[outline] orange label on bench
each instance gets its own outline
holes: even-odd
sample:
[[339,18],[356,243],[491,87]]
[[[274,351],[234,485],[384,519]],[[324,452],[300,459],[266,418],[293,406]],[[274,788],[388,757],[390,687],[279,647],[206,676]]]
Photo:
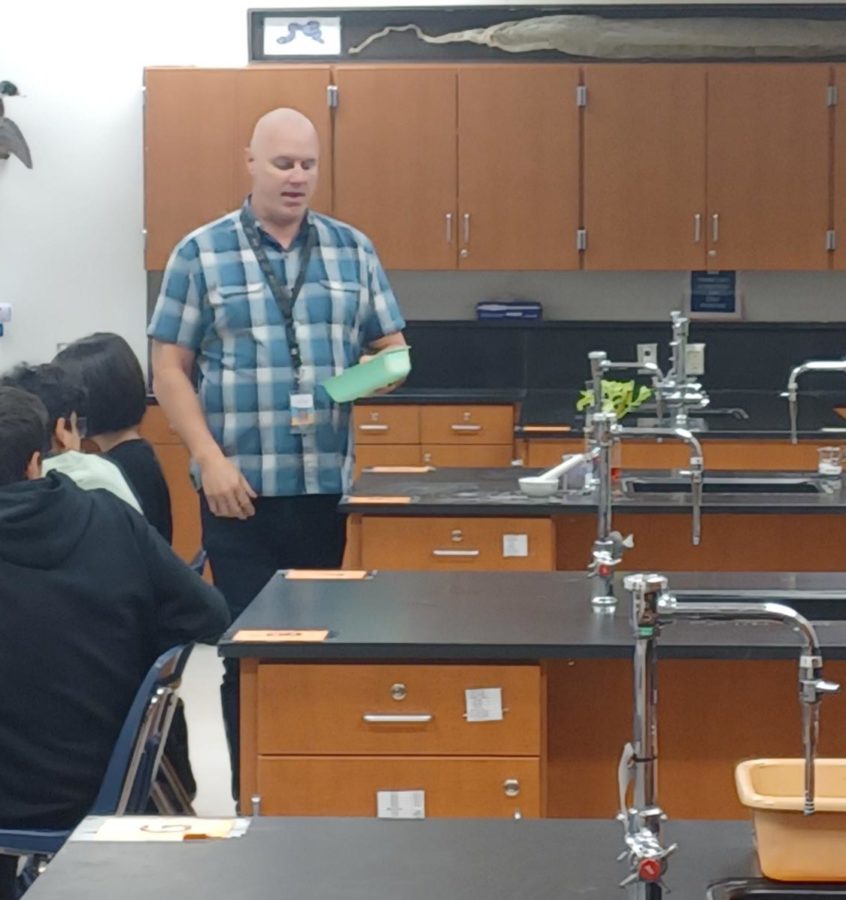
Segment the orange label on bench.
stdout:
[[373,473],[396,474],[422,474],[434,471],[436,467],[430,466],[386,466],[374,466],[366,468],[366,472]]
[[242,642],[274,643],[291,642],[323,642],[329,634],[328,629],[292,630],[259,630],[241,629],[234,636],[232,640]]
[[407,504],[411,502],[411,497],[407,496],[372,496],[356,495],[348,498],[346,502],[354,504]]
[[369,573],[365,570],[317,570],[291,569],[284,572],[284,577],[288,580],[361,580],[368,577]]

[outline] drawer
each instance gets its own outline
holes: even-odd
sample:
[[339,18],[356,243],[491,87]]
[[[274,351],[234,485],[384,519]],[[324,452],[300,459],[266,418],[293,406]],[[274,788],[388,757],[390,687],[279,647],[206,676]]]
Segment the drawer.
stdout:
[[171,427],[162,409],[157,405],[148,406],[139,430],[142,437],[152,444],[182,444],[181,439]]
[[514,416],[513,406],[470,405],[466,406],[421,406],[420,413],[421,440],[423,444],[442,444],[446,443],[463,444],[471,443],[486,444],[513,444]]
[[[478,666],[420,665],[275,664],[265,663],[258,668],[258,754],[381,754],[519,756],[541,754],[542,683],[539,666],[482,665]],[[468,722],[465,717],[465,689],[501,688],[504,717],[501,721]],[[423,717],[423,721],[391,721],[383,717]],[[367,721],[365,717],[382,717],[382,721]]]
[[358,443],[355,449],[355,471],[357,476],[363,469],[374,466],[421,466],[421,458],[419,446],[415,444],[390,444],[386,443],[364,444]]
[[[552,571],[555,567],[555,534],[552,520],[544,518],[533,519],[466,517],[393,517],[363,516],[361,526],[362,567],[368,569],[399,570],[463,570]],[[525,548],[525,555],[505,555],[505,551],[522,553]]]
[[[422,447],[420,457],[423,464],[438,467],[491,467],[495,468],[510,467],[512,458],[513,449],[511,444],[503,445],[458,445],[454,444],[436,445],[429,444]],[[515,473],[515,487],[517,477],[519,473]]]
[[309,816],[347,816],[374,817],[377,813],[377,791],[423,790],[426,817],[512,817],[518,812],[525,817],[541,816],[540,761],[536,758],[494,759],[478,758],[361,757],[259,757],[257,769],[262,815]]
[[419,407],[412,405],[355,405],[353,409],[353,424],[357,444],[418,444],[420,439]]

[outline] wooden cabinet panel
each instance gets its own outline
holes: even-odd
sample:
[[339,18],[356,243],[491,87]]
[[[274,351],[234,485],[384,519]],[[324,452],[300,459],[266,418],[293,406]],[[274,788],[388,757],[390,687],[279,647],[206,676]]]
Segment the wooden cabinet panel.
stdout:
[[[266,815],[336,815],[374,817],[377,811],[376,791],[421,790],[425,792],[425,817],[512,817],[518,812],[525,817],[541,816],[540,761],[536,758],[492,758],[336,757],[274,757],[260,756],[258,760],[258,792],[262,799],[262,813]],[[508,796],[506,782],[516,782],[517,796]]]
[[[364,516],[361,523],[361,564],[363,568],[391,570],[479,570],[548,571],[554,569],[554,529],[550,519],[449,518]],[[526,535],[527,556],[503,556],[505,535]]]
[[419,446],[415,444],[357,444],[355,452],[355,474],[356,478],[365,468],[377,466],[419,466],[421,462],[421,454]]
[[361,228],[373,241],[385,267],[403,269],[455,269],[456,259],[456,77],[455,68],[336,66],[335,78],[339,91],[339,104],[335,114],[335,215]]
[[418,444],[420,439],[420,407],[413,405],[355,405],[353,409],[353,426],[357,445],[370,444]]
[[579,115],[575,100],[579,74],[577,65],[462,65],[458,71],[458,105],[459,267],[465,269],[574,269],[580,267],[575,238],[579,215]]
[[705,264],[704,230],[706,173],[705,168],[705,67],[696,65],[651,64],[593,65],[584,66],[587,102],[584,112],[584,225],[587,230],[587,248],[584,254],[585,269],[699,269]]
[[833,225],[839,238],[838,247],[832,255],[834,268],[840,270],[846,269],[846,65],[834,65],[834,82],[839,92],[840,100],[834,108],[834,135],[833,188]]
[[708,269],[827,269],[826,232],[829,226],[830,111],[827,105],[829,66],[815,64],[712,65],[708,69],[708,126],[707,149],[708,173]]
[[436,445],[429,444],[421,447],[420,458],[422,463],[440,468],[454,467],[461,468],[473,467],[494,468],[510,466],[513,454],[513,449],[511,445],[478,445],[474,446]]
[[[336,754],[538,756],[541,752],[541,682],[539,666],[360,665],[315,665],[263,664],[258,673],[258,752],[265,755]],[[465,689],[502,688],[503,721],[473,722],[466,721]],[[431,716],[424,722],[384,722],[386,716]],[[383,717],[383,722],[367,722],[364,716]]]
[[513,408],[508,406],[471,405],[465,406],[433,405],[420,407],[420,421],[421,441],[425,444],[506,444],[513,445]]

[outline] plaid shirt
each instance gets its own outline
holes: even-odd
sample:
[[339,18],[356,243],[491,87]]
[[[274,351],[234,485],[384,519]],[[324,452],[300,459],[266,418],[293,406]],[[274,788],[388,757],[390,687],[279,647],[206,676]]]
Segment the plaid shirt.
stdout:
[[[357,363],[365,347],[385,335],[400,331],[405,323],[371,242],[360,231],[329,217],[309,212],[307,221],[316,227],[318,242],[309,259],[305,282],[294,306],[295,329],[302,356],[299,391],[314,395],[316,426],[304,435],[291,433],[290,394],[296,390],[283,317],[244,233],[238,210],[192,232],[175,248],[165,270],[162,288],[147,334],[157,341],[181,345],[195,351],[200,375],[198,392],[212,436],[261,497],[344,492],[348,489],[352,468],[352,441],[349,404],[334,405],[320,383]],[[297,278],[306,231],[305,226],[287,251],[258,226],[273,271],[289,289]],[[252,216],[248,198],[244,208]]]

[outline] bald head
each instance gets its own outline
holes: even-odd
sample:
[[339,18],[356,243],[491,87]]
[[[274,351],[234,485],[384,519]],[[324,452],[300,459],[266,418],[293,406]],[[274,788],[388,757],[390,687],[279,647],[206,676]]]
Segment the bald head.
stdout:
[[255,214],[265,223],[282,227],[299,225],[306,213],[309,202],[316,188],[319,152],[319,141],[315,126],[305,115],[292,108],[279,108],[266,113],[256,123],[250,144],[246,151],[247,167],[252,179],[251,200]]

